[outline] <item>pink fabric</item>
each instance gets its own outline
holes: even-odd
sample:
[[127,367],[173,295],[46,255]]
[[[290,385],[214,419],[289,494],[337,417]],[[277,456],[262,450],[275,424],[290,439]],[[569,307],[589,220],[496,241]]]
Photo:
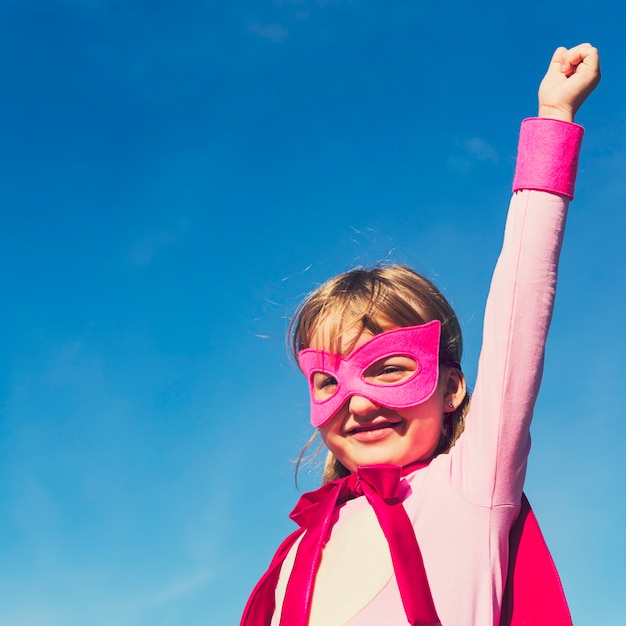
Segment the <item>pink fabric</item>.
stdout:
[[275,609],[275,603],[274,592],[276,588],[284,559],[306,528],[300,528],[288,536],[278,548],[267,570],[255,586],[247,602],[240,622],[241,626],[267,626]]
[[[400,481],[403,470],[399,465],[375,465],[358,468],[357,473],[328,484],[315,492],[305,495],[292,514],[292,518],[308,529],[297,549],[297,556],[288,583],[281,613],[280,626],[306,626],[308,622],[314,582],[320,557],[330,529],[334,521],[334,510],[337,503],[352,497],[365,496],[375,512],[388,543],[397,578],[402,603],[411,626],[429,626],[439,623],[426,577],[422,557],[412,527],[402,503]],[[413,471],[425,467],[425,463],[414,464]],[[242,620],[242,626],[248,625]]]
[[268,569],[253,591],[243,613],[241,626],[266,626],[271,622],[275,607],[274,596],[279,570],[289,550],[306,530],[304,538],[297,548],[297,557],[291,572],[280,614],[280,624],[286,626],[304,626],[308,623],[314,582],[323,548],[335,519],[335,508],[350,499],[364,495],[374,510],[387,540],[397,574],[403,608],[412,626],[434,626],[438,621],[418,544],[402,502],[404,498],[401,477],[428,466],[428,462],[416,462],[404,468],[394,465],[375,465],[358,468],[356,473],[329,483],[315,491],[303,494],[290,516],[301,528],[288,537],[278,549]]
[[[323,350],[305,349],[299,353],[299,364],[309,382],[311,401],[311,421],[314,427],[320,427],[329,421],[350,396],[359,395],[367,398],[374,402],[396,410],[418,405],[429,399],[435,391],[438,380],[439,341],[441,323],[437,320],[423,325],[392,330],[375,336],[364,343],[346,357]],[[417,369],[414,375],[400,383],[380,385],[364,379],[366,370],[380,360],[396,355],[409,356],[417,362]],[[315,399],[313,377],[316,372],[323,372],[336,380],[337,384],[333,395],[323,400]]]
[[[383,602],[387,610],[386,624],[403,624],[406,620],[413,626],[428,626],[439,624],[419,546],[402,502],[401,476],[425,467],[429,463],[416,463],[406,468],[390,465],[376,465],[359,468],[355,474],[333,481],[313,492],[304,493],[290,517],[307,533],[297,549],[297,557],[290,575],[279,624],[287,626],[307,626],[311,607],[312,592],[320,557],[334,516],[334,509],[347,499],[364,495],[375,512],[387,540],[402,602],[402,608],[392,601]],[[531,625],[572,626],[572,621],[557,571],[528,500],[523,495],[521,512],[511,530],[508,574],[499,626],[526,626]],[[271,623],[275,605],[274,596],[277,580],[272,581],[298,534],[298,530],[281,546],[266,573],[250,596],[240,626],[266,626]]]
[[[520,141],[521,147],[515,186],[549,187],[554,193],[524,189],[516,192],[511,200],[502,250],[495,269],[486,308],[483,340],[476,383],[464,433],[448,454],[439,455],[425,468],[404,477],[405,508],[420,547],[436,611],[443,626],[498,626],[509,563],[509,533],[519,513],[530,442],[529,428],[542,374],[545,342],[552,315],[560,250],[572,186],[563,187],[563,180],[573,181],[573,176],[561,177],[554,185],[541,174],[543,167],[554,174],[555,170],[573,172],[578,149],[563,150],[563,138],[553,130],[561,127],[565,136],[580,142],[581,132],[554,120],[531,120],[523,123]],[[348,575],[342,582],[340,594],[360,606],[348,620],[343,620],[344,626],[406,626],[397,580],[393,574],[374,597],[366,596]],[[348,559],[363,546],[350,544],[350,533],[340,533],[341,527],[358,528],[359,518],[369,514],[358,498],[343,504],[324,550],[338,559]],[[381,532],[367,538],[369,547],[386,540]],[[279,595],[272,625],[278,624],[282,599]],[[537,153],[539,142],[526,135],[551,141]],[[563,163],[556,168],[542,156],[546,154]],[[284,566],[279,578],[288,579],[290,572]]]
[[581,126],[553,119],[539,118],[529,118],[523,121],[519,144],[517,165],[513,185],[513,191],[524,189],[540,190],[564,195],[573,200],[579,152],[584,131]]
[[527,626],[532,625],[573,626],[571,617],[564,594],[559,576],[533,512],[527,499],[523,496],[521,512],[511,532],[508,576],[503,605],[500,626]]

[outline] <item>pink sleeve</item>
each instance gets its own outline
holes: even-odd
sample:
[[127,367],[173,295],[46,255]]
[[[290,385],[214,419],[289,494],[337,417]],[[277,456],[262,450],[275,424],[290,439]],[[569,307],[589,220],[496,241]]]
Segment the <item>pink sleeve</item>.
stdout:
[[[509,208],[502,250],[495,269],[486,306],[482,344],[477,380],[465,432],[451,453],[450,465],[453,481],[468,499],[482,506],[519,506],[530,443],[529,429],[542,374],[545,343],[551,319],[556,287],[558,263],[569,200],[573,193],[576,165],[583,129],[576,125],[544,119],[528,119],[522,123],[514,194]],[[534,189],[549,189],[553,194]]]

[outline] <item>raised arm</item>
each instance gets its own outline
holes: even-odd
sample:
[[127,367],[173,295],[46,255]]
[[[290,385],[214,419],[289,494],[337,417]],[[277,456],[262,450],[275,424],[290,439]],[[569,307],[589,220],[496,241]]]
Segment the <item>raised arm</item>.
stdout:
[[513,196],[508,214],[502,251],[495,269],[486,308],[483,341],[474,396],[463,436],[452,453],[452,471],[465,496],[478,504],[486,506],[517,505],[521,495],[530,443],[529,429],[542,374],[545,343],[552,315],[559,257],[568,204],[572,196],[582,129],[572,123],[577,110],[598,83],[600,76],[597,50],[588,44],[582,44],[569,50],[562,48],[556,50],[539,90],[539,118],[526,120],[522,127]]

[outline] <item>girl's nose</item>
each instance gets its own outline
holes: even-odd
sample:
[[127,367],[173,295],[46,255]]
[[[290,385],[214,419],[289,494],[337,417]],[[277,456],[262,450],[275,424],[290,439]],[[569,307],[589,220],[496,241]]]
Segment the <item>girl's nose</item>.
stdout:
[[367,398],[358,395],[354,395],[349,400],[349,412],[355,415],[365,416],[379,409],[380,405],[375,403]]

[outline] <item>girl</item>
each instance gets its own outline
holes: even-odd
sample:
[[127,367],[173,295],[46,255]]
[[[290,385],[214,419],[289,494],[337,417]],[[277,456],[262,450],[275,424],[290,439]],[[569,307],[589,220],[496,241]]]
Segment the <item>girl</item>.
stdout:
[[501,255],[494,274],[485,314],[483,343],[471,407],[460,362],[462,345],[459,323],[447,300],[429,281],[403,266],[351,271],[330,280],[305,299],[292,322],[293,350],[309,382],[312,420],[329,451],[322,488],[303,496],[290,517],[301,527],[283,543],[248,602],[241,623],[245,626],[391,626],[411,624],[474,625],[571,623],[558,578],[522,492],[530,443],[529,427],[540,382],[545,342],[553,307],[558,260],[568,203],[572,197],[582,128],[573,123],[575,113],[600,80],[598,53],[589,43],[556,50],[539,90],[539,117],[523,121],[512,198]]

